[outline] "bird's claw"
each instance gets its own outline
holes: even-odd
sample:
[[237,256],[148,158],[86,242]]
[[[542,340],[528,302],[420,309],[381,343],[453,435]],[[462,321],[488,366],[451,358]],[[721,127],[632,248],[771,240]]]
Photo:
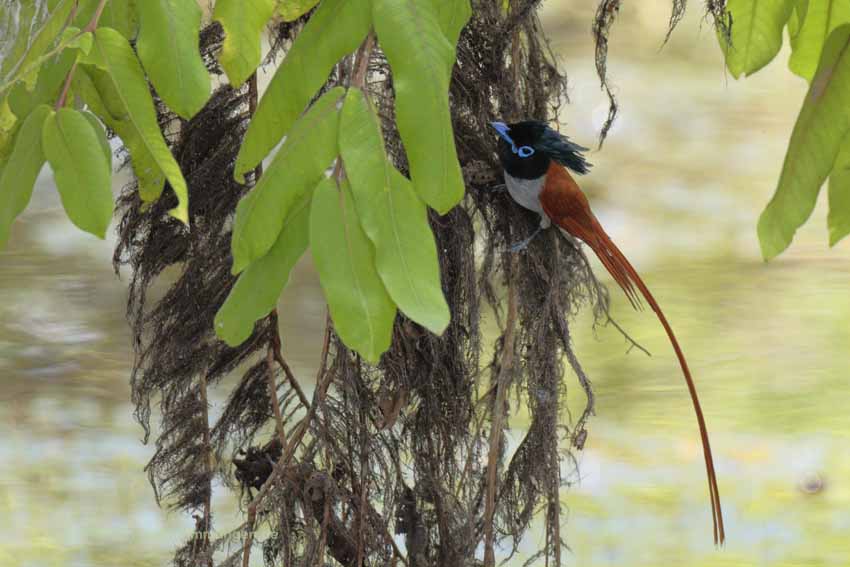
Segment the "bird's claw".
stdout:
[[526,249],[533,239],[542,231],[542,227],[538,227],[530,236],[520,241],[508,246],[508,251],[512,253],[517,253],[522,251]]
[[512,253],[518,253],[527,249],[533,237],[530,237],[523,240],[508,246],[508,251]]

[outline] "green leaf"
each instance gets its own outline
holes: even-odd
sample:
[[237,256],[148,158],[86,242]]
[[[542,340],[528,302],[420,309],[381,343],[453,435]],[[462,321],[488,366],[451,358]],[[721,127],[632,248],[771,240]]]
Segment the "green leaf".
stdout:
[[91,65],[80,65],[75,73],[73,80],[73,87],[76,93],[81,96],[90,109],[113,131],[117,134],[129,151],[133,170],[138,181],[140,197],[146,203],[156,200],[162,192],[165,181],[165,176],[133,123],[130,119],[112,80],[107,73]]
[[21,122],[12,111],[9,105],[8,98],[0,99],[0,160],[4,160],[11,155],[14,138],[20,126]]
[[305,14],[317,4],[319,0],[278,0],[278,12],[282,19],[288,22],[293,21]]
[[[178,206],[168,213],[188,225],[188,192],[185,180],[160,131],[152,98],[141,66],[126,38],[111,28],[97,28],[91,53],[83,60],[107,72],[98,74],[96,69],[89,69],[89,76],[106,84],[102,87],[96,87],[98,92],[107,91],[121,109],[126,137],[116,129],[125,143],[133,143],[142,148],[165,175],[178,199]],[[146,201],[157,196],[141,194]],[[96,114],[105,120],[105,116],[95,109]],[[116,112],[113,108],[109,113],[116,117]]]
[[111,172],[109,164],[105,157],[96,131],[82,113],[68,108],[62,108],[47,117],[43,125],[42,143],[45,156],[53,171],[64,209],[72,222],[81,229],[103,239],[111,219],[113,207],[111,188]]
[[375,269],[372,245],[360,226],[350,190],[345,183],[338,188],[334,179],[324,179],[316,189],[312,201],[310,221],[310,244],[315,264],[336,331],[344,343],[374,364],[390,346],[395,313],[395,307]]
[[213,18],[221,23],[225,33],[225,37],[220,57],[220,61],[232,86],[237,87],[241,86],[257,68],[261,61],[261,41],[263,29],[273,14],[276,0],[216,0]]
[[291,271],[308,246],[309,234],[310,205],[313,191],[308,191],[292,209],[284,222],[283,227],[274,244],[266,255],[250,264],[240,276],[215,318],[216,334],[231,346],[237,346],[249,337],[256,321],[268,315],[275,306],[280,295],[287,283]]
[[24,80],[30,87],[34,83],[40,63],[48,50],[59,38],[64,28],[75,3],[75,0],[60,0],[31,41],[19,60],[12,58],[4,62],[0,68],[0,77],[2,77],[2,86],[0,86],[0,93],[4,92],[18,80]]
[[794,128],[776,192],[759,219],[758,232],[763,256],[767,261],[782,252],[790,243],[797,228],[805,222],[814,208],[820,187],[832,170],[843,141],[850,127],[850,108],[847,103],[850,98],[850,24],[838,28],[829,37],[816,75],[811,84]]
[[44,122],[52,110],[47,105],[41,105],[33,110],[24,121],[15,138],[13,149],[5,166],[0,174],[0,248],[4,247],[8,238],[11,224],[29,203],[37,177],[45,162],[45,158],[41,141]]
[[809,0],[792,0],[794,6],[788,21],[788,25],[789,37],[792,41],[792,45],[798,34],[807,15]]
[[23,119],[37,106],[43,104],[52,105],[56,103],[67,75],[78,56],[78,52],[73,49],[66,49],[57,56],[43,65],[40,70],[36,84],[32,90],[28,90],[25,83],[21,82],[15,85],[9,93],[8,99],[11,110],[19,119]]
[[428,221],[426,207],[418,198],[410,182],[389,163],[386,156],[378,119],[361,90],[352,88],[348,92],[341,114],[339,144],[361,225],[376,249],[376,268],[391,298],[408,317],[437,334],[441,334],[449,323],[450,312],[442,292],[436,244]]
[[320,88],[327,80],[330,72],[339,59],[355,50],[367,34],[371,23],[368,0],[324,0],[300,33],[272,79],[257,108],[237,157],[234,174],[238,181],[243,182],[245,173],[253,169],[280,141]]
[[83,32],[78,28],[70,26],[63,31],[60,42],[64,49],[76,49],[85,54],[86,54],[90,51],[93,40],[93,34],[90,32]]
[[82,114],[86,120],[90,123],[97,136],[99,144],[109,167],[110,173],[112,170],[112,150],[103,127],[96,117],[91,112],[82,112]]
[[[137,0],[109,0],[106,5],[99,21],[99,26],[113,28],[129,40],[134,39],[137,34],[139,26],[136,7]],[[142,0],[143,4],[150,0]]]
[[373,19],[378,38],[392,69],[396,100],[396,116],[398,128],[408,156],[412,181],[417,192],[426,203],[443,215],[463,198],[464,186],[454,143],[448,96],[450,78],[455,59],[455,50],[443,34],[432,0],[373,0]]
[[833,246],[850,233],[850,136],[846,136],[843,142],[832,172],[829,177],[828,192],[829,211],[827,219],[830,246]]
[[307,191],[313,188],[325,175],[326,170],[337,155],[338,112],[337,105],[345,92],[340,86],[322,96],[294,126],[264,174],[249,194],[242,198],[237,207],[231,245],[233,260],[232,274],[239,273],[251,263],[265,255],[276,240],[291,209]]
[[727,66],[733,77],[738,78],[742,75],[751,75],[769,63],[781,49],[783,28],[788,20],[794,7],[794,0],[776,0],[764,1],[742,0],[728,0],[727,7],[732,16],[732,43],[730,47],[718,31],[719,44],[724,52]]
[[203,107],[210,95],[210,78],[199,51],[199,35],[202,13],[196,1],[188,0],[145,0],[137,3],[140,26],[136,49],[140,60],[158,94],[173,111],[185,119],[191,118]]
[[[135,6],[136,0],[108,0],[98,21],[98,27],[109,27],[116,30],[129,40],[134,39],[138,30],[138,21]],[[85,27],[92,18],[100,0],[82,0],[73,23],[79,27]]]
[[818,67],[825,41],[838,26],[850,22],[850,3],[845,0],[815,0],[808,3],[805,18],[797,34],[791,36],[792,53],[789,60],[789,68],[796,74],[808,80],[812,79]]
[[449,1],[437,0],[432,0],[437,11],[440,27],[449,42],[452,46],[456,45],[461,32],[471,16],[472,11],[469,0],[453,0]]

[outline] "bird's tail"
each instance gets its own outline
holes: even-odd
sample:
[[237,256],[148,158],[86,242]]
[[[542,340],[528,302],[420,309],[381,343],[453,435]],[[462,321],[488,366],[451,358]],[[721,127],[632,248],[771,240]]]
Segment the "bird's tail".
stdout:
[[725,534],[719,494],[711,449],[707,429],[695,385],[686,360],[673,331],[663,312],[649,290],[625,256],[613,242],[599,223],[594,217],[592,231],[575,231],[576,227],[563,227],[585,241],[597,255],[602,263],[625,293],[632,305],[638,309],[640,305],[640,298],[637,294],[635,287],[656,313],[668,336],[680,364],[693,404],[700,432],[707,472],[712,511],[715,544],[722,544],[725,539]]

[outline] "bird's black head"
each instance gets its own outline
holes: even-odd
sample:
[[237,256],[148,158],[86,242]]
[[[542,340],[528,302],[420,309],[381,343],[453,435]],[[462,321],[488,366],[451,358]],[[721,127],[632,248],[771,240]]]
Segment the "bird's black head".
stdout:
[[591,165],[586,161],[581,153],[587,149],[572,142],[565,136],[548,127],[545,123],[538,121],[524,121],[511,124],[496,122],[490,123],[499,134],[498,154],[503,167],[507,173],[514,177],[525,179],[535,179],[545,174],[551,161],[556,161],[578,174],[587,173]]

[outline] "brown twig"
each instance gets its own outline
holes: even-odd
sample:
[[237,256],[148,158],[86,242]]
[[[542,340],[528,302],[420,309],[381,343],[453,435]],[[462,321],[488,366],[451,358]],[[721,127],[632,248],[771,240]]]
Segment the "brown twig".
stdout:
[[331,327],[330,317],[328,315],[320,365],[317,378],[317,385],[313,396],[313,400],[305,417],[297,424],[288,444],[273,469],[271,473],[252,502],[248,505],[245,540],[243,546],[243,567],[248,567],[258,507],[268,494],[276,481],[282,474],[293,456],[298,445],[305,434],[316,413],[317,409],[324,401],[332,376],[327,370],[327,361],[329,350]]
[[100,1],[92,17],[85,27],[83,28],[82,32],[94,32],[96,28],[100,18],[105,8],[106,3],[110,0],[100,0]]
[[[304,408],[309,410],[310,402],[305,395],[299,383],[295,377],[289,365],[282,356],[280,336],[278,332],[273,335],[273,346],[274,358],[283,371],[289,383],[291,388],[295,391],[300,403]],[[277,310],[272,312],[277,318]]]
[[516,258],[513,257],[508,288],[508,306],[506,323],[502,346],[502,358],[497,378],[496,393],[492,412],[487,471],[487,487],[485,504],[484,523],[485,540],[484,563],[485,567],[495,567],[495,554],[494,550],[495,538],[494,521],[498,459],[500,451],[502,438],[502,425],[504,414],[504,406],[514,364],[517,311],[517,293],[515,280],[516,266]]
[[55,104],[54,109],[58,110],[64,106],[67,98],[75,71],[77,67],[77,62],[75,61],[71,68],[66,76],[61,93]]
[[281,413],[279,401],[277,394],[277,385],[275,367],[275,359],[274,336],[277,335],[277,314],[274,310],[269,317],[272,327],[270,332],[273,336],[271,337],[267,352],[266,362],[267,366],[267,377],[270,401],[275,419],[277,433],[282,447],[286,446],[286,437],[283,418]]
[[[357,514],[357,550],[356,567],[362,567],[364,558],[364,533],[368,487],[369,480],[367,471],[368,465],[368,457],[367,442],[365,438],[367,431],[366,421],[363,409],[359,410],[360,432],[360,457],[359,470],[360,476],[359,497],[360,497]],[[362,370],[358,358],[358,379],[361,378],[360,374]]]
[[325,490],[323,510],[323,516],[321,526],[319,550],[316,565],[321,566],[325,565],[325,550],[327,539],[328,527],[330,519],[330,499]]
[[[75,71],[77,67],[76,60],[66,76],[61,93],[55,105],[55,110],[58,110],[64,106],[67,98]],[[108,0],[100,0],[100,1],[92,17],[85,27],[79,32],[78,36],[88,32],[94,32]]]
[[[327,373],[327,360],[329,351],[332,323],[328,313],[320,366],[318,372],[313,399],[304,418],[296,425],[295,430],[273,470],[253,501],[249,504],[246,525],[246,534],[243,546],[243,567],[248,567],[258,508],[280,475],[294,455],[296,448],[305,434],[316,414],[318,408],[323,402],[331,381],[332,374]],[[365,84],[369,61],[374,45],[374,34],[370,31],[359,48],[356,55],[354,72],[349,83],[361,87]],[[338,159],[333,172],[333,176],[338,182],[345,174],[342,160]],[[288,368],[284,361],[281,367]],[[279,363],[283,360],[281,356]]]
[[208,553],[210,540],[209,536],[211,528],[211,502],[212,492],[213,462],[212,449],[210,435],[208,408],[208,386],[206,376],[206,371],[200,373],[200,391],[202,406],[202,417],[204,425],[203,436],[204,453],[206,457],[205,462],[205,470],[207,474],[207,488],[204,500],[203,511],[203,532],[201,542],[202,551],[208,554],[206,558],[208,567],[212,567],[212,557]]

